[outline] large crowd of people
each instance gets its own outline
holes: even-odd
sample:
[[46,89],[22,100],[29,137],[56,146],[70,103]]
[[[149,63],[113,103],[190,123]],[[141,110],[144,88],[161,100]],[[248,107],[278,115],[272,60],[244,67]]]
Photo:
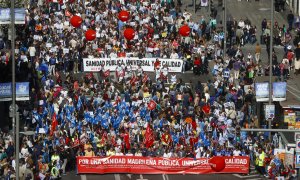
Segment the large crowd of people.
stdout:
[[[241,132],[240,128],[252,128],[259,127],[258,119],[255,115],[255,93],[252,85],[256,76],[268,75],[260,57],[262,44],[268,45],[270,37],[268,33],[269,27],[266,22],[262,21],[263,35],[263,42],[257,42],[258,33],[255,26],[247,19],[238,22],[234,19],[228,22],[227,30],[229,43],[225,59],[223,59],[223,32],[219,28],[215,16],[208,17],[202,16],[198,22],[193,22],[190,13],[183,9],[181,1],[166,0],[150,1],[111,1],[105,0],[75,1],[50,1],[36,0],[30,2],[25,25],[18,25],[15,51],[17,68],[17,81],[30,81],[30,100],[19,103],[22,122],[25,130],[34,130],[34,135],[21,135],[20,160],[20,169],[19,176],[23,179],[56,179],[75,169],[77,156],[98,156],[129,155],[149,157],[190,157],[194,158],[218,156],[249,156],[260,174],[273,178],[280,174],[291,179],[295,174],[292,165],[282,163],[272,151],[279,146],[277,134],[270,142],[265,134],[258,134]],[[117,72],[124,72],[124,78],[114,78],[106,74],[105,66],[99,73],[83,73],[82,59],[88,57],[105,57],[114,58],[125,54],[135,57],[172,58],[184,59],[185,65],[182,70],[193,68],[195,74],[208,74],[212,77],[206,82],[184,82],[179,74],[168,73],[168,66],[155,66],[155,77],[139,68],[135,72],[128,66],[119,65]],[[300,60],[300,47],[294,51],[286,37],[291,35],[278,27],[278,33],[274,35],[275,43],[286,46],[286,57],[279,64],[274,51],[274,73],[279,73],[278,78],[283,81],[288,78],[295,59]],[[13,136],[3,131],[0,135],[0,164],[2,177],[16,177]],[[1,82],[10,82],[11,54],[4,49],[9,48],[10,38],[2,32],[0,43],[1,50],[0,77]],[[122,32],[126,26],[134,27],[136,33],[133,41],[126,41]],[[80,29],[73,28],[69,22],[70,16],[77,14],[84,20]],[[98,37],[93,41],[84,40],[84,31],[90,28],[95,29]],[[192,30],[189,37],[181,37],[178,33],[178,28],[186,23]],[[126,23],[118,20],[119,10],[129,10],[132,18]],[[256,44],[255,52],[244,54],[241,47],[247,43]],[[145,138],[147,127],[153,131],[153,142]],[[268,170],[266,164],[270,164],[271,170]]]

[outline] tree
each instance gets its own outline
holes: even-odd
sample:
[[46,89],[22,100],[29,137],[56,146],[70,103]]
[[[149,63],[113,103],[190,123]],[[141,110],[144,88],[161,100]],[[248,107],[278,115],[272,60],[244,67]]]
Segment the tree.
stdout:
[[[15,0],[15,8],[22,8],[27,7],[25,6],[29,4],[29,0]],[[0,0],[0,8],[10,8],[11,2],[11,0]]]

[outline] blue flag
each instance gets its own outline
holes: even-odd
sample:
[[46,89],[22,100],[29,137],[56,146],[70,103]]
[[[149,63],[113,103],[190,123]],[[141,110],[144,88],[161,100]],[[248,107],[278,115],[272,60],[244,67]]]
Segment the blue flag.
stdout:
[[36,134],[40,133],[39,132],[39,124],[37,124],[36,129]]
[[48,107],[50,115],[51,118],[54,113],[54,105],[53,104],[49,104]]
[[102,127],[106,129],[110,128],[109,127],[108,122],[106,119],[102,119],[101,124]]
[[113,123],[113,125],[114,129],[118,129],[121,123],[122,119],[120,116],[118,117],[117,117]]
[[213,132],[213,139],[216,140],[217,140],[218,136],[217,135],[216,127]]
[[77,110],[81,110],[80,109],[82,106],[83,105],[80,97],[78,99],[77,106]]
[[77,127],[77,128],[80,134],[82,130],[82,122],[79,122],[78,126]]

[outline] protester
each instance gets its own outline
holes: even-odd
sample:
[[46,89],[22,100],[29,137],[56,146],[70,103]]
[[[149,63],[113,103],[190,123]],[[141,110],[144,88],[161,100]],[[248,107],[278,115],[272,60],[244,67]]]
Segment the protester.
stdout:
[[[223,60],[222,43],[225,34],[218,28],[216,19],[202,16],[201,22],[192,22],[191,14],[181,8],[181,3],[172,1],[144,2],[136,1],[101,1],[97,0],[70,2],[39,1],[31,1],[26,17],[27,24],[17,29],[17,49],[16,53],[17,77],[18,81],[29,81],[31,89],[29,102],[22,105],[20,109],[26,130],[34,130],[34,135],[22,135],[20,151],[21,165],[20,177],[24,178],[37,177],[41,179],[58,178],[75,169],[75,156],[97,156],[104,157],[116,155],[171,158],[175,157],[208,158],[214,156],[248,156],[257,161],[257,170],[263,175],[273,177],[279,172],[271,162],[271,172],[264,168],[265,154],[274,143],[266,141],[267,137],[253,134],[241,133],[240,128],[255,128],[256,119],[252,110],[255,106],[254,99],[253,81],[261,69],[261,46],[257,43],[254,54],[242,51],[241,47],[248,43],[254,44],[256,40],[256,28],[247,18],[238,22],[233,21],[228,28],[230,46]],[[111,79],[109,70],[105,66],[101,67],[100,73],[86,73],[82,76],[83,66],[83,58],[93,57],[112,58],[129,56],[141,58],[147,57],[157,58],[154,69],[155,78],[150,78],[150,74],[144,71],[140,65],[135,71],[130,65],[120,64],[115,68],[117,80]],[[209,81],[195,84],[183,81],[177,74],[169,73],[169,66],[160,64],[160,58],[178,58],[183,60],[186,66],[193,64],[195,74],[213,74]],[[0,160],[4,178],[12,175],[15,169],[12,136],[1,131]],[[2,52],[0,66],[1,82],[10,81],[5,75],[10,74],[11,56],[9,52]],[[69,22],[71,14],[79,15],[83,20],[82,28],[74,29]],[[293,59],[287,52],[287,61],[282,62],[283,66],[282,76],[286,81]],[[135,29],[135,38],[129,43],[123,36],[123,29],[130,25]],[[131,20],[127,23],[121,22],[117,17],[120,10],[127,10],[131,12]],[[84,38],[84,30],[94,28],[97,32],[95,41],[89,42]],[[188,37],[179,36],[178,29],[187,23],[193,31]],[[299,47],[295,51],[295,70],[298,71]],[[263,29],[267,39],[268,25],[263,21]],[[215,64],[211,73],[209,69],[209,63]],[[2,49],[9,43],[3,42]],[[275,156],[271,161],[277,161]]]

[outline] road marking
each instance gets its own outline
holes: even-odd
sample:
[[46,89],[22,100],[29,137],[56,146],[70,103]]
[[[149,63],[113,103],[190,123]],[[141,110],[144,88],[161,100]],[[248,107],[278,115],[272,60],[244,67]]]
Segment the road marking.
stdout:
[[130,180],[132,178],[132,174],[127,174],[127,178],[128,176]]
[[259,8],[260,11],[266,11],[270,10],[270,8]]
[[120,175],[121,174],[114,174],[114,176],[115,180],[121,180]]
[[293,92],[291,91],[287,88],[287,91],[294,95],[296,98],[300,99],[300,96],[299,96]]
[[140,174],[140,179],[135,179],[138,180],[147,180],[149,179],[144,179],[142,174]]
[[295,91],[300,93],[300,90],[293,87],[289,85],[286,86],[294,90]]
[[[244,179],[248,178],[259,177],[259,174],[251,175],[247,175],[243,176],[238,174],[232,174],[235,176],[239,178]],[[254,178],[256,179],[258,178]]]
[[162,174],[163,180],[169,180],[169,178],[167,174]]
[[87,180],[86,175],[79,175],[81,176],[81,180]]

